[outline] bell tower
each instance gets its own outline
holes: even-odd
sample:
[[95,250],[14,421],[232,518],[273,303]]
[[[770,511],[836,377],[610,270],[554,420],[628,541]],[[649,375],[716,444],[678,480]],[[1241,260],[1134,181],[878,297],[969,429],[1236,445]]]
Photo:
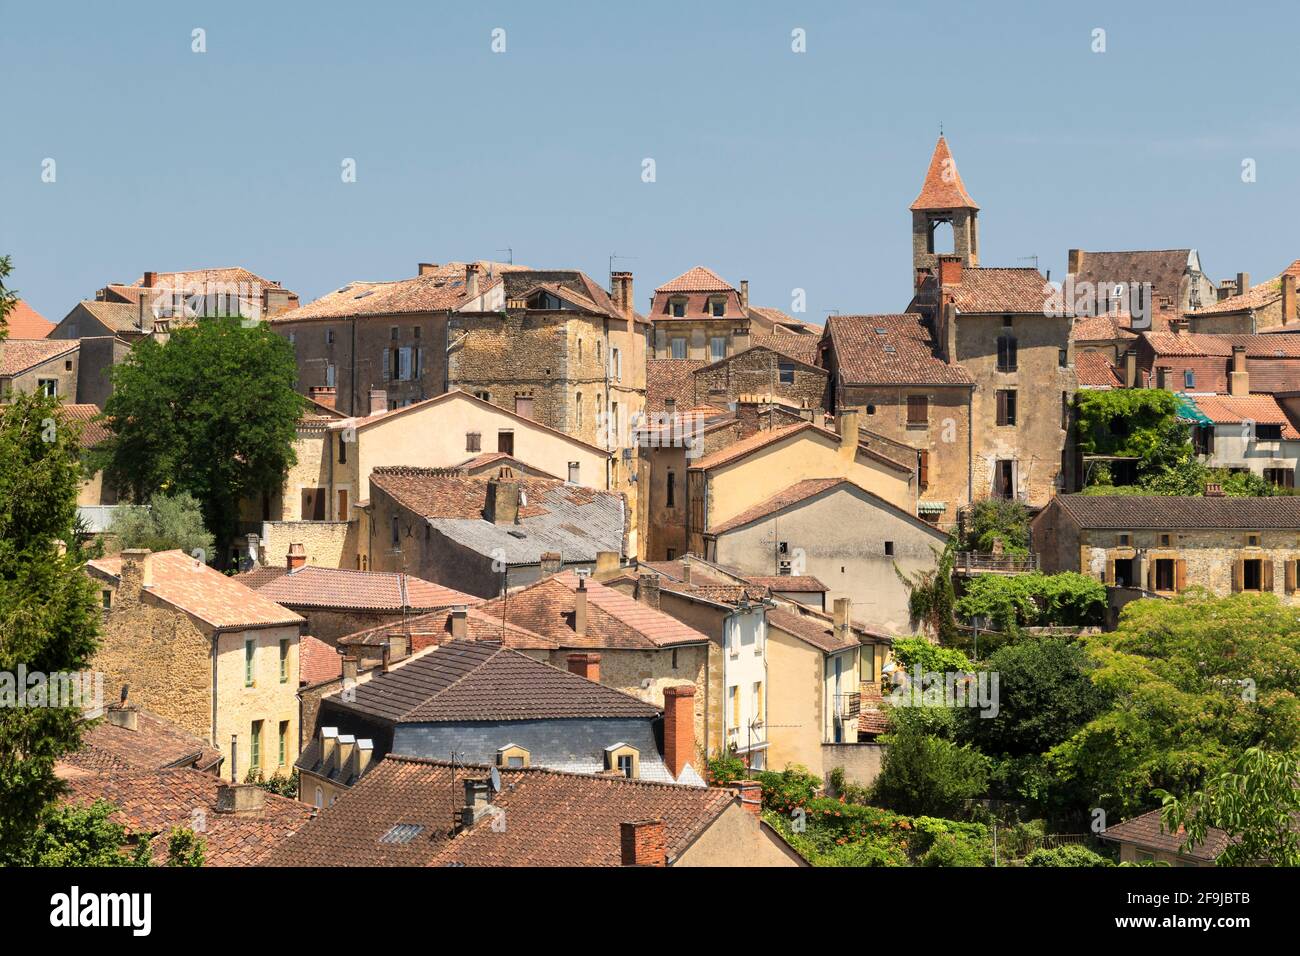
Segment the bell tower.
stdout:
[[[913,257],[914,272],[920,270],[937,271],[937,256],[948,254],[960,256],[965,267],[978,267],[978,206],[966,191],[945,138],[941,134],[934,149],[921,192],[911,205]],[[951,248],[947,247],[942,240],[951,229]]]

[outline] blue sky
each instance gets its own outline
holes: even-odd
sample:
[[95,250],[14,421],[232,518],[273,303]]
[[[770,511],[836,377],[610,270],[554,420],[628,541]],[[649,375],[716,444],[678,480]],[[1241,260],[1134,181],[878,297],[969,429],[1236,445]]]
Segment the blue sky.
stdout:
[[[53,321],[108,281],[132,281],[143,272],[240,264],[312,298],[352,280],[413,276],[418,261],[506,257],[537,267],[578,267],[604,282],[612,252],[635,274],[637,306],[643,310],[654,286],[698,263],[751,284],[751,301],[789,310],[793,288],[807,289],[807,319],[822,321],[828,311],[883,312],[903,309],[910,293],[909,213],[942,122],[968,190],[980,205],[983,265],[1039,265],[1063,277],[1067,249],[1198,248],[1213,279],[1245,271],[1263,280],[1300,255],[1289,229],[1300,161],[1295,99],[1293,12],[1286,4],[1130,3],[1049,4],[756,2],[262,3],[22,3],[0,0],[0,249],[16,260],[12,284]],[[190,52],[194,28],[206,30],[207,53]],[[343,159],[357,160],[357,182],[341,182]],[[642,160],[655,159],[657,182],[642,183]],[[790,50],[795,28],[806,30],[807,53]],[[40,181],[45,158],[56,160],[57,182]],[[1106,30],[1106,53],[1092,53],[1093,29]],[[1241,163],[1257,163],[1257,182],[1242,183]],[[495,28],[505,29],[506,52],[490,49]]]

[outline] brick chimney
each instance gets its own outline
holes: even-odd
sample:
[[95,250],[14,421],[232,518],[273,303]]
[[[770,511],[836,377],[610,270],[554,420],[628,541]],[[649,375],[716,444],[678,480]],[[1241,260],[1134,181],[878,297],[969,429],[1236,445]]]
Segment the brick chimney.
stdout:
[[1207,483],[1205,486],[1204,497],[1224,497],[1225,495],[1221,483]]
[[1243,272],[1238,272],[1236,281],[1237,295],[1243,294],[1249,289],[1250,279],[1249,273]]
[[567,656],[567,664],[569,672],[577,675],[595,683],[600,683],[600,667],[601,655],[597,653],[572,653]]
[[631,318],[634,312],[633,274],[629,272],[613,272],[610,279],[611,285],[610,294],[615,306],[624,317]]
[[642,573],[638,577],[636,597],[642,603],[657,610],[660,606],[660,585],[658,575]]
[[940,285],[958,285],[962,284],[963,261],[961,256],[953,255],[941,255],[937,257],[938,263],[939,281]]
[[293,571],[305,566],[307,562],[304,545],[301,543],[290,543],[286,558],[286,566],[289,571]]
[[506,469],[507,473],[489,479],[487,483],[487,494],[484,515],[486,519],[496,525],[512,525],[518,523],[519,511],[520,485]]
[[739,292],[740,304],[743,309],[747,309],[749,305],[749,280],[741,280]]
[[328,407],[332,409],[336,407],[337,389],[332,386],[312,386],[309,390],[310,398],[317,403]]
[[423,262],[418,264],[418,276],[422,276],[434,273],[439,268],[439,264]]
[[463,605],[457,605],[452,608],[450,614],[450,622],[451,636],[453,640],[464,640],[468,639],[467,621],[467,606]]
[[1296,309],[1296,277],[1289,273],[1283,273],[1281,280],[1281,296],[1282,322],[1287,325],[1297,318]]
[[466,298],[475,298],[479,295],[480,287],[479,279],[480,267],[479,263],[466,263],[465,292]]
[[665,827],[663,819],[650,819],[620,823],[621,865],[628,866],[666,867],[667,863]]
[[1138,388],[1137,349],[1131,348],[1126,350],[1123,357],[1124,361],[1124,374],[1123,379],[1125,388]]
[[152,586],[152,552],[148,549],[126,549],[121,552],[121,568],[117,599],[121,602],[138,601],[142,590],[149,590]]
[[675,781],[687,766],[695,759],[695,733],[694,700],[696,689],[693,684],[667,686],[664,690],[664,732],[663,736],[664,762]]
[[369,389],[369,415],[373,416],[387,411],[388,405],[387,391],[384,389]]
[[1249,395],[1249,374],[1246,367],[1246,346],[1233,346],[1231,371],[1229,377],[1229,395],[1236,397],[1243,397]]
[[551,551],[542,553],[540,557],[540,574],[544,577],[554,575],[560,571],[563,563],[562,558],[562,553]]
[[1067,273],[1071,275],[1076,275],[1080,270],[1082,258],[1082,250],[1076,249],[1070,249],[1068,252]]
[[155,317],[152,307],[153,302],[150,296],[146,293],[142,292],[140,296],[137,308],[138,314],[138,325],[141,331],[145,333],[151,333],[154,328],[154,321]]
[[731,788],[736,790],[743,808],[756,817],[761,817],[762,803],[762,791],[761,782],[754,780],[741,780],[730,784]]
[[759,403],[751,400],[742,399],[736,402],[735,414],[738,425],[737,440],[742,440],[756,433],[759,429]]
[[855,459],[859,440],[859,409],[851,406],[844,406],[836,413],[836,431],[840,438],[839,447],[841,457],[851,462]]
[[588,606],[587,602],[588,596],[586,584],[587,572],[579,572],[578,577],[578,585],[575,592],[574,628],[576,635],[585,636],[587,632],[588,618]]
[[241,784],[220,784],[217,789],[216,812],[223,814],[252,814],[264,809],[266,792],[262,787],[249,783]]
[[142,284],[144,288],[153,288],[156,284],[157,276],[157,272],[153,271],[144,272]]

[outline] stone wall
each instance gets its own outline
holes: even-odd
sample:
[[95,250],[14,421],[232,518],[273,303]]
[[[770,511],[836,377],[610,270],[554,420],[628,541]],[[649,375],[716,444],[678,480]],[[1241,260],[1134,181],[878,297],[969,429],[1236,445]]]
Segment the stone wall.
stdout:
[[261,524],[261,550],[267,564],[282,564],[291,543],[302,543],[305,548],[308,564],[322,567],[355,569],[357,565],[358,547],[358,521],[268,521]]
[[862,743],[822,743],[822,768],[826,780],[835,768],[843,768],[846,782],[867,788],[874,783],[882,768],[887,745],[873,742]]
[[[721,403],[733,402],[745,395],[771,396],[797,406],[817,409],[827,407],[827,377],[826,370],[811,367],[763,347],[755,347],[739,353],[721,362],[698,369],[694,375],[696,404],[706,402]],[[782,384],[781,375],[783,368],[793,381]]]

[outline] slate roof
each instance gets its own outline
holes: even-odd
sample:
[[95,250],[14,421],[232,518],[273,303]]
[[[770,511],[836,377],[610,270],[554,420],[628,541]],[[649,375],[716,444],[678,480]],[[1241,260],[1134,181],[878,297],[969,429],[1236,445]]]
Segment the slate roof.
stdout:
[[288,567],[262,568],[235,577],[237,581],[247,584],[277,603],[294,608],[323,608],[371,611],[432,610],[456,605],[477,603],[480,598],[400,572],[377,572],[306,565],[291,571]]
[[556,641],[559,647],[581,649],[623,648],[652,650],[707,642],[706,636],[669,615],[590,578],[586,580],[588,611],[588,622],[585,635],[579,635],[573,629],[578,575],[565,571],[480,606],[480,611],[500,618],[503,614],[508,621]]
[[[377,316],[455,310],[467,304],[466,289],[466,262],[449,262],[421,276],[393,281],[354,281],[307,304],[270,318],[271,323],[318,319],[331,319],[355,316]],[[479,295],[500,284],[506,272],[523,270],[527,267],[488,261],[479,261]]]
[[900,384],[973,386],[973,379],[961,365],[945,363],[938,354],[929,328],[918,313],[831,316],[827,322],[840,378],[848,385],[895,385]]
[[[303,618],[237,581],[177,550],[149,555],[154,583],[148,593],[216,628],[263,627],[301,624]],[[88,561],[88,566],[116,581],[120,580],[122,561],[120,555]]]
[[1201,413],[1215,424],[1239,424],[1247,421],[1261,424],[1282,426],[1282,438],[1290,440],[1300,439],[1300,433],[1271,394],[1254,394],[1243,396],[1217,395],[1183,395],[1184,400],[1192,402]]
[[1057,495],[1054,502],[1084,529],[1241,530],[1300,529],[1300,497],[1282,496],[1257,498],[1103,495],[1071,495]]
[[0,341],[0,376],[15,376],[42,363],[78,350],[79,342],[75,339],[50,339],[46,338],[24,339],[10,337]]
[[816,618],[778,608],[770,608],[767,612],[768,625],[795,637],[826,653],[832,653],[860,646],[860,642],[851,634],[847,637],[841,638],[836,635],[834,626]]
[[1092,351],[1076,352],[1075,367],[1078,383],[1081,388],[1121,388],[1123,383],[1116,369],[1111,364],[1103,353]]
[[965,188],[945,138],[941,135],[937,142],[919,195],[910,206],[910,210],[940,210],[962,208],[978,210],[978,206]]
[[571,718],[656,717],[660,709],[627,694],[534,659],[495,642],[466,640],[449,642],[402,661],[385,673],[380,672],[354,688],[354,700],[346,703],[337,695],[326,698],[335,706],[390,722],[461,722]]
[[152,770],[191,766],[198,770],[213,771],[222,762],[222,756],[207,741],[150,712],[136,709],[137,729],[131,730],[102,720],[83,732],[81,749],[65,754],[59,761],[59,776],[67,778],[83,774],[109,771]]
[[372,487],[381,489],[413,513],[423,516],[434,529],[465,547],[511,566],[537,564],[544,552],[560,552],[565,563],[592,562],[600,551],[624,553],[626,510],[623,495],[549,479],[517,476],[527,502],[520,506],[518,523],[500,526],[484,518],[488,477],[448,475],[437,469],[386,466],[373,469],[370,478]]
[[1186,839],[1186,831],[1180,830],[1177,834],[1166,832],[1161,822],[1161,810],[1153,810],[1108,827],[1099,834],[1100,838],[1116,842],[1132,843],[1141,848],[1180,855],[1203,861],[1214,861],[1229,845],[1230,841],[1225,831],[1211,827],[1207,828],[1206,842],[1185,852],[1181,848]]
[[217,791],[224,781],[209,774],[188,768],[145,771],[119,771],[71,778],[68,783],[72,791],[66,800],[83,806],[103,798],[121,808],[112,816],[133,832],[153,835],[152,846],[155,863],[166,859],[169,832],[173,826],[192,827],[194,810],[203,811],[203,831],[199,835],[206,845],[205,866],[263,866],[273,848],[304,826],[316,811],[298,801],[267,792],[263,809],[244,813],[217,812]]
[[19,339],[43,339],[55,328],[55,324],[45,318],[22,299],[18,299],[5,317],[7,337]]
[[[437,866],[460,865],[525,866],[618,866],[621,862],[620,823],[662,817],[670,859],[684,851],[735,799],[734,791],[559,772],[533,768],[500,770],[502,789],[491,801],[507,813],[508,826],[494,831],[490,819],[452,836],[453,814],[463,805],[463,779],[486,777],[488,767],[453,767],[443,761],[389,755],[351,789],[346,797],[281,844],[266,862],[275,866]],[[402,843],[384,839],[398,823],[421,828],[415,837]]]
[[1088,282],[1094,286],[1136,283],[1150,283],[1154,296],[1170,296],[1176,304],[1180,302],[1183,279],[1193,250],[1186,249],[1080,252],[1079,270],[1075,273],[1075,283]]

